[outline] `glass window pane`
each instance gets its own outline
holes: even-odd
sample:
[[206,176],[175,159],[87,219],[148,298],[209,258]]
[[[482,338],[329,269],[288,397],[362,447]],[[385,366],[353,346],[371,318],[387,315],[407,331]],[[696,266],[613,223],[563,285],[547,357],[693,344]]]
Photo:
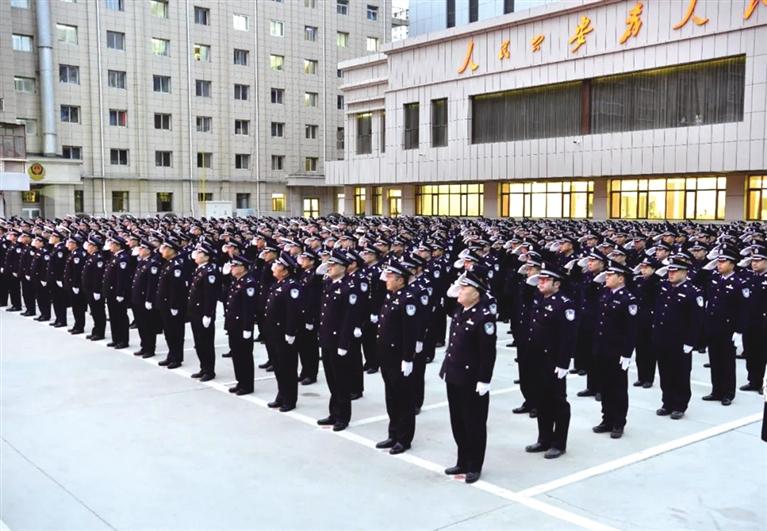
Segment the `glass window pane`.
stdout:
[[546,196],[546,217],[562,217],[562,195],[559,193],[547,193]]
[[[669,219],[684,219],[685,215],[684,204],[684,190],[674,191],[670,189],[666,194],[666,217]],[[681,179],[669,179],[669,184],[672,181],[677,181],[670,185],[672,186],[683,186],[685,180]]]
[[724,219],[725,217],[726,192],[727,191],[721,190],[717,192],[717,210],[716,219]]
[[685,211],[685,219],[696,219],[696,192],[692,191],[686,192]]
[[623,218],[633,219],[637,217],[637,194],[632,192],[623,192],[620,194],[621,200],[621,204],[620,217]]
[[664,219],[666,210],[665,197],[665,191],[652,191],[648,193],[648,202],[647,219]]
[[524,217],[524,196],[520,194],[515,194],[510,196],[509,201],[509,217]]
[[631,179],[624,179],[620,181],[620,190],[624,191],[631,190],[637,190],[638,188],[638,184],[637,180]]
[[748,193],[748,203],[747,218],[751,220],[759,219],[759,206],[760,201],[761,191],[757,190],[753,190]]
[[546,213],[546,198],[545,194],[536,194],[531,196],[531,217],[545,217]]
[[651,179],[649,182],[649,187],[648,185],[649,190],[665,190],[666,186],[666,184],[665,179]]

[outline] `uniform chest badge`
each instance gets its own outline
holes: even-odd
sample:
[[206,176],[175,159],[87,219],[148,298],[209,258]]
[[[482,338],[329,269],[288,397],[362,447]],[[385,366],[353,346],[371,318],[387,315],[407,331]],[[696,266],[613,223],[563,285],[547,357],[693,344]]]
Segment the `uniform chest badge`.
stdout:
[[569,321],[574,321],[576,313],[574,309],[567,309],[565,312],[565,318]]
[[45,261],[49,261],[50,260],[50,256],[49,255],[45,255],[44,258]]
[[158,270],[159,269],[155,266],[152,266],[150,269],[150,270],[152,274],[156,274]]
[[180,278],[182,273],[181,270],[177,269],[175,270],[174,271],[174,275],[176,278]]
[[341,290],[339,289],[338,289],[334,291],[334,294],[339,295],[341,294]]
[[704,306],[704,300],[703,296],[699,296],[696,298],[696,302],[700,308]]
[[750,289],[748,288],[743,288],[742,290],[742,294],[744,298],[749,298],[750,296]]
[[434,273],[434,277],[436,278],[440,278],[441,272],[439,270],[435,270]]
[[127,265],[127,262],[121,262],[120,264],[120,268],[122,269],[126,269]]
[[474,325],[475,323],[470,319],[469,319],[465,322],[470,325]]
[[299,295],[299,291],[297,288],[293,288],[290,290],[290,294],[291,298],[296,299],[298,299]]
[[103,266],[103,262],[102,261],[98,261],[100,262],[97,262],[97,267],[100,268]]
[[214,284],[216,279],[215,275],[208,275],[208,281],[210,284]]
[[494,303],[493,303],[489,305],[490,314],[491,313],[495,315],[497,312],[497,305]]
[[493,335],[495,331],[495,324],[491,322],[486,322],[484,325],[484,330],[487,335]]
[[416,309],[415,305],[411,304],[407,304],[405,308],[406,312],[408,316],[414,316],[416,312]]
[[75,264],[79,264],[80,260],[81,259],[77,257],[76,256],[73,260]]
[[421,304],[425,306],[428,305],[429,299],[428,295],[422,295],[420,298]]
[[251,287],[250,287],[246,289],[246,293],[248,297],[253,297],[255,293],[255,288]]
[[634,316],[637,314],[638,310],[638,306],[635,304],[630,304],[628,307],[628,311],[630,315]]
[[23,251],[19,248],[17,249],[16,250],[17,253],[21,253]]
[[361,282],[360,284],[360,288],[362,292],[367,292],[368,288],[368,284],[364,282]]
[[352,305],[356,304],[357,299],[357,295],[355,294],[350,294],[349,297],[349,303]]
[[550,305],[548,305],[543,308],[547,311],[553,311],[553,307]]
[[62,258],[63,257],[63,253],[62,252],[58,252],[57,254],[58,258]]

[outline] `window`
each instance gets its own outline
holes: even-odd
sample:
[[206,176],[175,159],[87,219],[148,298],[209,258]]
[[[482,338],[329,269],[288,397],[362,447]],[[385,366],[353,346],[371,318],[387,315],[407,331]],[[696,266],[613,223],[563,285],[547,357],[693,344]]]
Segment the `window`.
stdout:
[[386,121],[385,112],[382,112],[380,118],[380,134],[381,140],[380,149],[383,154],[386,150]]
[[77,27],[75,26],[60,24],[56,23],[57,38],[58,42],[75,45],[79,44],[78,43]]
[[284,96],[284,89],[278,88],[271,88],[271,103],[276,104],[283,104]]
[[304,73],[307,74],[316,74],[318,62],[319,61],[306,59],[304,61]]
[[153,37],[151,40],[151,51],[153,55],[160,56],[170,56],[170,41],[166,39],[157,38]]
[[33,119],[25,118],[17,118],[16,121],[21,124],[25,126],[25,135],[37,135],[37,120]]
[[746,216],[748,220],[767,220],[767,176],[749,176],[747,179],[747,211]]
[[374,186],[372,189],[372,215],[383,215],[383,187],[379,186]]
[[29,191],[21,191],[22,203],[40,203],[40,190],[31,190]]
[[270,22],[270,35],[277,37],[284,37],[284,23],[280,21],[272,20]]
[[202,116],[196,116],[196,128],[197,132],[211,132],[212,128],[212,117]]
[[443,185],[422,185],[416,187],[416,215],[433,216],[483,216],[484,186],[481,184],[445,184]]
[[306,124],[305,127],[305,138],[308,139],[316,139],[317,137],[318,129],[318,125],[310,124]]
[[69,159],[78,160],[82,160],[82,146],[71,146],[63,145],[62,148],[62,158]]
[[306,157],[305,160],[304,168],[306,172],[315,172],[317,171],[318,159],[317,157]]
[[250,158],[250,154],[235,154],[235,169],[249,169]]
[[173,209],[173,192],[158,192],[156,195],[156,200],[157,212],[171,212]]
[[402,189],[390,189],[388,192],[389,214],[391,216],[397,216],[401,215],[402,209]]
[[594,185],[593,181],[547,181],[545,182],[522,182],[500,183],[499,188],[499,214],[504,217],[523,218],[593,218],[593,207]]
[[172,115],[164,113],[154,113],[154,128],[160,130],[172,130]]
[[[25,128],[21,127],[17,127],[13,125],[0,125],[0,158],[26,158]],[[16,119],[18,124],[22,123],[22,119]]]
[[317,40],[318,28],[313,26],[304,26],[304,37],[305,41],[309,41],[314,42]]
[[318,93],[310,92],[306,92],[304,96],[304,101],[305,107],[316,107],[318,102]]
[[10,5],[15,8],[24,9],[28,9],[29,7],[29,0],[11,0]]
[[366,40],[366,50],[369,52],[378,52],[379,48],[379,39],[375,37],[367,37]]
[[432,147],[442,147],[447,146],[447,98],[431,100],[432,118]]
[[344,127],[337,127],[336,142],[336,149],[343,152],[345,148],[345,131]]
[[249,21],[247,15],[237,14],[233,14],[233,29],[240,31],[248,31],[249,25]]
[[112,88],[126,89],[126,72],[113,70],[108,70],[108,86]]
[[155,167],[172,167],[172,151],[155,151]]
[[127,212],[129,209],[129,191],[112,191],[112,212]]
[[79,67],[73,65],[59,64],[59,72],[60,82],[63,83],[80,84],[79,71]]
[[206,152],[197,152],[197,168],[211,168],[212,153]]
[[271,158],[271,169],[274,170],[283,170],[284,166],[284,155],[272,155]]
[[337,14],[343,15],[347,15],[348,13],[348,0],[337,0]]
[[271,54],[270,57],[270,69],[277,71],[282,71],[284,66],[284,56],[279,55],[275,55]]
[[314,218],[319,217],[319,198],[303,198],[303,217],[308,218]]
[[234,49],[233,60],[234,65],[241,65],[245,66],[248,64],[248,60],[249,52],[246,50],[238,49]]
[[211,97],[211,90],[212,82],[205,80],[195,80],[195,95],[198,97],[205,97],[207,98]]
[[342,215],[345,214],[345,193],[338,193],[336,196],[334,207],[335,206],[334,210]]
[[343,71],[341,69],[337,69],[337,78],[341,79],[345,76],[343,76]]
[[250,208],[250,193],[236,193],[236,209],[246,209]]
[[114,31],[107,31],[107,48],[110,49],[120,50],[125,51],[125,33],[118,32]]
[[286,206],[285,193],[272,193],[271,197],[272,205],[272,211],[279,212],[287,211]]
[[205,202],[212,201],[213,199],[213,193],[209,192],[198,192],[197,197],[198,202]]
[[366,208],[366,187],[354,187],[354,216],[364,216]]
[[171,80],[170,76],[153,75],[153,88],[154,92],[163,93],[171,93]]
[[33,40],[32,36],[17,34],[12,34],[12,46],[13,50],[17,51],[26,52],[32,52],[33,46]]
[[126,127],[127,125],[127,110],[123,110],[109,109],[109,126]]
[[128,149],[110,149],[110,164],[113,165],[128,166]]
[[629,219],[680,219],[713,220],[724,219],[725,213],[726,185],[726,177],[678,177],[674,178],[631,179],[614,179],[610,181],[610,217],[619,217]]
[[339,32],[341,31],[337,32],[337,46],[345,48],[348,47],[349,37],[349,33],[347,32]]
[[234,87],[234,99],[237,100],[247,101],[249,92],[249,85],[235,84]]
[[419,146],[419,103],[412,103],[404,105],[404,121],[405,125],[404,130],[404,134],[403,149],[417,149]]
[[356,120],[356,154],[368,154],[372,153],[372,113],[362,113],[357,115]]
[[377,21],[378,17],[378,7],[376,6],[371,5],[367,5],[367,19],[370,21]]
[[247,136],[249,133],[249,120],[236,119],[234,123],[234,134],[236,135]]
[[312,9],[316,8],[317,4],[317,1],[315,0],[304,0],[304,6],[307,8],[312,8]]
[[168,18],[168,4],[167,0],[150,0],[150,15],[161,18]]
[[340,110],[344,110],[345,103],[344,100],[344,96],[342,95],[337,95],[337,109]]
[[84,190],[74,190],[74,209],[75,213],[80,213],[84,212]]
[[118,11],[124,11],[124,0],[105,0],[105,4],[107,9],[109,10]]
[[284,135],[284,131],[285,123],[277,122],[271,122],[271,136],[274,137],[283,137]]
[[76,106],[66,105],[61,105],[60,110],[60,116],[62,122],[75,123],[80,123],[80,107]]
[[201,62],[211,62],[211,50],[209,45],[201,44],[195,44],[193,48],[193,56],[196,61]]
[[194,16],[195,24],[204,25],[210,25],[210,9],[196,6],[194,8]]

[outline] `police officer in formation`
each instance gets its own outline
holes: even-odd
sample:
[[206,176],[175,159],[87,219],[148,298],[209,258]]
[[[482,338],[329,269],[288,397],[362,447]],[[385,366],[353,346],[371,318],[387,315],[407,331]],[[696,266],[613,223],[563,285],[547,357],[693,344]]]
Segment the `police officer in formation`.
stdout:
[[216,309],[220,294],[220,274],[218,269],[211,261],[215,254],[214,248],[205,242],[200,242],[190,256],[196,265],[189,287],[188,299],[186,313],[191,326],[195,348],[200,364],[200,370],[191,376],[197,378],[204,382],[215,378],[215,327]]

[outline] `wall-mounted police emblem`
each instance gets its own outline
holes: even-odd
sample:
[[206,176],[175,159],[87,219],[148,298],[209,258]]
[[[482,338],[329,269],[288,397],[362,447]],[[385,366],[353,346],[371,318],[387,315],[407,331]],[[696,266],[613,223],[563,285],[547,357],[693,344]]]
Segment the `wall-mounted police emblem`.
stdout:
[[495,331],[495,324],[491,322],[486,322],[484,325],[484,330],[487,335],[493,335]]
[[572,321],[576,318],[575,317],[576,314],[574,309],[567,309],[565,312],[565,316],[568,321]]
[[175,271],[174,269],[174,276],[177,278],[181,277],[182,271],[180,269],[176,269]]
[[299,295],[299,291],[297,288],[293,288],[290,290],[290,294],[291,298],[296,299],[298,299]]
[[215,275],[208,275],[208,280],[210,284],[214,284],[216,279]]
[[704,300],[703,296],[698,296],[696,299],[696,301],[699,307],[703,307],[704,305]]
[[630,315],[634,316],[637,314],[638,310],[638,306],[635,304],[630,304],[628,307],[628,311]]
[[248,297],[253,297],[255,293],[255,288],[251,287],[250,287],[246,289],[246,293]]
[[411,304],[407,304],[405,309],[408,316],[414,316],[416,312],[416,308],[415,305]]

